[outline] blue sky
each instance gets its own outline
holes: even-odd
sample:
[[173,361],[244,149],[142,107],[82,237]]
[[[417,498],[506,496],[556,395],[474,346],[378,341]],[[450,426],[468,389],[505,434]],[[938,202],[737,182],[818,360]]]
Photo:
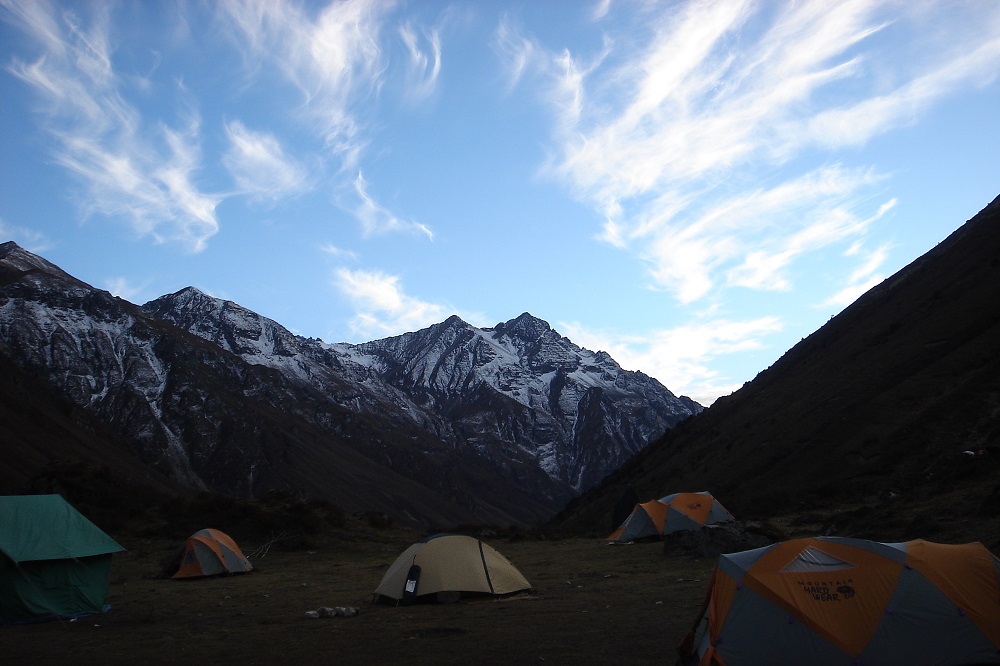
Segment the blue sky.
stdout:
[[706,405],[740,387],[869,288],[927,251],[1000,194],[1000,1],[701,2],[535,1],[446,2],[59,2],[0,0],[0,240],[13,240],[87,282],[139,304],[190,285],[268,316],[299,334],[332,342],[360,342],[424,328],[453,314],[484,328],[529,311],[581,346],[609,352],[625,369],[640,370]]

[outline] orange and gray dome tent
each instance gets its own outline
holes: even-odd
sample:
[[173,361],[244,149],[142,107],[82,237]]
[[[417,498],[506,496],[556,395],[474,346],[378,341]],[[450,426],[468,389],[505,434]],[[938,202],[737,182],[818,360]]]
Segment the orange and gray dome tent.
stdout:
[[662,536],[679,531],[696,531],[708,526],[734,520],[732,515],[709,491],[674,493],[665,497],[636,505],[628,517],[607,539],[611,541],[625,542],[650,537]]
[[916,664],[973,664],[1000,663],[1000,561],[979,542],[951,546],[919,540],[902,543],[882,543],[852,538],[820,537],[791,540],[754,550],[720,556],[696,624],[678,646],[682,663],[704,666],[745,666],[778,664],[910,666]]
[[530,590],[532,585],[509,560],[486,543],[469,536],[449,534],[438,534],[426,538],[408,547],[388,569],[374,594],[376,600],[408,604],[421,598],[453,601],[466,594],[503,596]]
[[187,539],[166,567],[166,571],[173,579],[204,577],[247,573],[252,571],[253,567],[232,538],[218,530],[209,528],[200,530]]

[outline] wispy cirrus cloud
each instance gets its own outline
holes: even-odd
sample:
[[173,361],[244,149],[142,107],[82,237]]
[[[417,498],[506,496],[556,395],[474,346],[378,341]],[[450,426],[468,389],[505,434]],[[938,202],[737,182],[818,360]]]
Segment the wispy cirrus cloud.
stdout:
[[354,181],[354,190],[359,202],[353,211],[355,216],[362,224],[363,232],[366,236],[396,231],[403,231],[421,234],[432,240],[434,235],[428,227],[420,223],[404,220],[400,218],[374,200],[367,190],[367,183],[360,171]]
[[507,85],[509,90],[515,88],[521,81],[525,74],[537,66],[540,59],[544,61],[547,57],[538,44],[521,34],[521,30],[513,22],[510,16],[504,16],[497,29],[494,47],[506,67]]
[[74,174],[82,186],[80,205],[87,214],[99,213],[128,219],[136,231],[160,241],[177,241],[195,252],[204,248],[207,240],[219,230],[215,210],[223,196],[201,190],[196,181],[200,166],[199,121],[196,115],[188,112],[176,128],[159,121],[148,128],[134,105],[127,102],[121,79],[113,66],[109,6],[100,5],[80,16],[71,8],[42,3],[3,2],[10,18],[35,42],[40,54],[33,62],[15,60],[7,67],[11,73],[35,91],[44,128],[56,141],[52,159]]
[[442,321],[454,313],[445,306],[420,300],[405,293],[400,277],[377,271],[355,270],[340,268],[334,273],[334,285],[354,306],[356,313],[350,323],[353,332],[362,338],[382,337],[398,334],[402,331],[414,331]]
[[591,14],[591,18],[596,21],[605,17],[609,12],[611,4],[611,0],[598,0],[594,5]]
[[572,338],[588,347],[605,349],[627,366],[643,369],[671,386],[706,401],[734,389],[716,360],[734,351],[760,349],[785,326],[778,317],[736,318],[747,291],[795,291],[800,280],[815,271],[807,259],[838,248],[857,264],[826,276],[834,293],[817,308],[845,306],[881,279],[891,244],[870,248],[873,227],[893,208],[892,175],[878,164],[851,164],[857,148],[893,130],[910,126],[948,95],[994,82],[1000,72],[1000,5],[847,0],[833,5],[817,0],[793,3],[762,3],[746,0],[662,4],[597,3],[592,17],[600,23],[604,40],[585,51],[549,48],[506,16],[498,24],[495,41],[512,87],[534,90],[551,113],[551,154],[540,173],[565,185],[604,219],[597,238],[644,261],[653,288],[670,292],[681,304],[706,304],[730,314],[730,319],[702,316],[691,324],[641,336],[618,333],[596,334],[579,327],[566,327]]
[[[320,136],[326,153],[337,161],[334,170],[340,178],[357,173],[349,183],[357,202],[342,206],[356,217],[365,236],[401,231],[433,235],[425,225],[401,219],[373,198],[359,167],[361,156],[371,137],[358,108],[382,89],[388,64],[383,54],[386,28],[393,3],[374,0],[330,3],[320,7],[258,0],[220,4],[223,28],[243,54],[247,77],[257,77],[264,67],[275,69],[283,80],[298,90],[302,100],[294,112]],[[419,28],[407,21],[394,31],[406,49],[406,85],[403,94],[416,102],[434,94],[442,66],[441,39],[437,30]],[[296,182],[294,166],[275,147],[267,148],[259,136],[255,147],[264,155],[261,172],[274,168],[287,177],[289,185]]]
[[137,299],[148,286],[144,284],[140,285],[135,284],[126,277],[112,277],[104,280],[105,288],[113,295],[134,303]]
[[709,201],[658,202],[647,209],[636,211],[625,243],[638,245],[635,251],[645,260],[656,283],[671,290],[682,303],[692,303],[707,296],[719,280],[725,285],[765,290],[789,290],[792,279],[786,274],[790,264],[799,256],[852,236],[861,236],[878,216],[862,218],[843,202],[882,179],[867,169],[850,169],[832,164],[772,187],[738,192]]
[[432,95],[436,89],[441,68],[442,59],[440,34],[435,30],[428,30],[422,31],[422,35],[427,44],[426,51],[421,46],[421,34],[410,24],[408,23],[398,28],[398,34],[407,50],[407,79],[406,94],[413,100],[419,101]]
[[865,250],[860,243],[855,243],[848,248],[844,255],[850,257],[858,257],[862,262],[849,274],[845,286],[818,306],[833,306],[841,308],[848,306],[868,290],[881,283],[887,276],[879,271],[888,258],[889,252],[888,244],[883,244],[871,251]]
[[1000,12],[995,5],[992,16],[983,16],[983,24],[993,29],[981,41],[972,36],[961,44],[943,45],[941,51],[934,50],[936,62],[924,64],[912,76],[893,89],[875,93],[869,98],[821,111],[802,124],[803,140],[825,147],[860,145],[889,129],[912,124],[920,113],[944,97],[966,87],[977,87],[989,84],[1000,75]]
[[[56,140],[51,159],[74,174],[81,185],[78,204],[86,215],[100,214],[127,220],[138,234],[200,251],[219,230],[218,205],[236,194],[275,203],[313,189],[332,173],[334,182],[324,183],[333,191],[354,191],[360,202],[344,208],[357,215],[364,234],[414,230],[431,236],[426,226],[401,220],[371,198],[362,179],[355,180],[361,155],[371,138],[358,110],[381,90],[387,65],[382,42],[393,3],[376,0],[315,4],[261,0],[221,2],[215,7],[215,32],[231,38],[213,46],[219,54],[241,58],[245,88],[240,89],[239,76],[229,78],[233,88],[219,94],[212,104],[245,104],[251,101],[240,93],[267,88],[272,124],[286,130],[290,118],[307,126],[316,143],[291,155],[277,131],[254,129],[255,119],[220,121],[227,143],[214,153],[217,127],[206,127],[184,79],[166,79],[167,72],[146,68],[146,75],[116,69],[116,51],[129,41],[130,17],[113,3],[79,6],[55,3],[1,1],[7,19],[33,40],[38,56],[9,62],[7,69],[35,92],[42,126]],[[425,29],[409,22],[393,33],[402,39],[408,53],[406,92],[419,99],[432,94],[441,70],[441,38],[436,30]],[[177,40],[149,47],[148,55],[157,64],[164,62],[159,47],[180,49],[207,26],[190,24],[196,13],[181,8],[169,15],[178,23]],[[208,188],[206,174],[221,163],[229,171],[236,189],[221,191],[217,180]],[[290,87],[291,95],[276,94],[274,85]],[[168,63],[183,56],[170,52]]]
[[0,218],[0,238],[13,241],[25,249],[36,254],[41,254],[57,246],[46,234],[33,229],[7,223],[4,219]]
[[770,316],[744,320],[735,320],[706,316],[691,323],[642,335],[623,336],[614,332],[593,331],[578,323],[559,324],[559,330],[578,344],[589,349],[607,351],[624,369],[639,370],[657,378],[675,393],[686,395],[707,406],[718,396],[730,393],[740,387],[718,371],[711,368],[713,362],[726,355],[766,348],[765,337],[783,329],[779,318]]
[[311,187],[309,170],[287,154],[277,137],[269,133],[250,130],[240,120],[227,123],[225,129],[230,144],[223,158],[223,162],[231,174],[237,187],[254,198],[274,201],[303,192]]
[[596,56],[549,49],[504,19],[497,29],[498,48],[514,84],[535,84],[552,109],[555,153],[543,169],[550,177],[563,181],[605,218],[601,239],[644,258],[656,286],[674,292],[681,302],[692,303],[732,286],[769,290],[794,289],[794,263],[831,244],[858,241],[879,217],[876,185],[887,180],[876,165],[848,166],[831,161],[831,151],[858,146],[908,123],[947,94],[995,79],[1000,68],[1000,7],[983,5],[960,8],[977,16],[963,18],[982,32],[966,48],[944,44],[932,57],[916,57],[904,62],[880,57],[872,35],[888,33],[891,40],[933,41],[939,21],[951,20],[948,6],[850,0],[832,5],[820,1],[776,4],[735,0],[645,9],[633,25],[614,24],[618,6],[598,5],[607,36]]
[[375,0],[360,0],[353,2],[335,2],[319,7],[267,0],[220,3],[221,25],[235,47],[243,53],[248,77],[257,77],[263,67],[276,68],[285,81],[297,88],[301,97],[299,111],[321,136],[327,149],[339,159],[344,170],[353,171],[366,141],[355,111],[358,100],[380,88],[385,67],[379,42],[385,15],[392,4]]
[[[892,207],[891,203],[884,205],[873,215],[862,218],[856,214],[849,197],[883,179],[866,170],[849,170],[834,166],[824,168],[782,185],[738,200],[738,205],[728,211],[740,221],[742,234],[759,234],[759,238],[748,241],[743,246],[756,245],[755,249],[743,253],[739,263],[726,273],[726,284],[761,290],[789,290],[794,286],[786,271],[796,258],[853,237],[863,237],[867,229]],[[803,225],[797,222],[806,218],[810,223]]]
[[337,258],[356,259],[358,258],[357,254],[353,251],[342,248],[331,243],[326,243],[319,248],[321,252],[331,257]]

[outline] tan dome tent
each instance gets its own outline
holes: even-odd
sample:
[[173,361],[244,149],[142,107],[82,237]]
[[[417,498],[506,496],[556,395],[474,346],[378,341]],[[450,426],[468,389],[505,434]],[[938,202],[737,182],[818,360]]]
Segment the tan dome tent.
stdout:
[[921,540],[887,544],[858,539],[822,537],[793,540],[758,549],[720,556],[696,625],[680,644],[681,663],[705,666],[748,666],[781,664],[910,666],[916,664],[946,665],[1000,663],[1000,562],[982,544],[944,545]]
[[654,500],[636,505],[632,512],[619,527],[609,536],[607,540],[624,542],[653,537],[660,537],[679,531],[696,531],[705,527],[735,520],[732,515],[709,491],[676,493]]
[[243,554],[233,539],[221,531],[213,529],[202,529],[188,538],[166,567],[166,573],[175,579],[202,577],[248,573],[253,570],[253,566]]
[[376,600],[407,604],[418,599],[435,599],[441,601],[454,601],[464,595],[507,595],[531,589],[531,585],[512,563],[490,546],[475,538],[467,536],[443,534],[429,537],[408,547],[389,568],[375,592]]

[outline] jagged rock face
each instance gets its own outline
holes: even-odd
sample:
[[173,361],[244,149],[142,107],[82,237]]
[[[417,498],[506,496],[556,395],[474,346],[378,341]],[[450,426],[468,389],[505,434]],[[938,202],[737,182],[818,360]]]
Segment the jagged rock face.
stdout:
[[551,329],[547,323],[527,313],[492,328],[478,329],[453,316],[443,323],[418,332],[359,345],[356,350],[377,360],[377,367],[385,381],[407,393],[416,403],[445,417],[465,437],[455,443],[478,448],[485,456],[498,449],[519,450],[531,457],[553,478],[578,491],[588,488],[661,433],[701,409],[696,403],[677,398],[657,381],[641,373],[624,371],[608,354],[585,351]]
[[45,374],[75,403],[89,408],[104,420],[116,423],[119,428],[132,434],[136,448],[147,453],[144,459],[149,463],[170,457],[177,464],[174,471],[183,480],[193,485],[201,485],[200,479],[188,468],[186,455],[174,458],[176,441],[172,440],[170,431],[150,427],[140,413],[161,409],[164,384],[161,361],[154,349],[158,337],[151,328],[135,318],[134,308],[75,280],[47,262],[25,252],[12,243],[5,243],[0,249],[4,298],[0,307],[0,335],[5,351],[21,365]]
[[166,470],[189,486],[251,496],[279,486],[334,500],[346,507],[404,512],[415,521],[531,523],[548,517],[572,496],[600,480],[641,447],[702,407],[642,374],[624,371],[606,354],[581,349],[527,313],[491,329],[478,329],[455,317],[424,330],[360,345],[330,344],[294,335],[277,323],[241,307],[188,288],[138,307],[95,289],[11,243],[0,245],[0,350],[112,426],[146,462]]

